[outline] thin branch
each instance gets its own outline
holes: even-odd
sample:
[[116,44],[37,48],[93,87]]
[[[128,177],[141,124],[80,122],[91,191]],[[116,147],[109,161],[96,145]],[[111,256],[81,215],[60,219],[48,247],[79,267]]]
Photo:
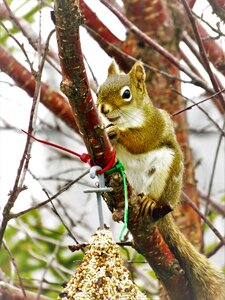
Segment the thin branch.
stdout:
[[50,202],[55,199],[60,195],[67,190],[74,184],[80,180],[82,178],[89,173],[89,170],[86,171],[74,180],[66,185],[58,192],[54,195],[48,199],[38,204],[37,205],[22,211],[18,213],[8,215],[8,219],[11,219],[19,217],[31,211],[39,208],[44,206]]
[[186,67],[184,65],[180,64],[179,60],[168,51],[139,29],[114,7],[106,0],[100,0],[106,7],[116,15],[119,19],[127,28],[138,36],[159,53],[168,60],[168,61],[186,74],[192,79],[192,83],[193,83],[201,87],[207,91],[211,93],[213,93],[212,89],[203,81],[198,77],[191,71]]
[[[220,133],[223,136],[225,136],[225,132],[212,117],[197,103],[195,102],[191,99],[187,97],[186,97],[179,92],[180,91],[175,90],[175,92],[182,96],[182,97],[188,101],[190,101],[194,104],[192,105],[197,105],[197,106],[199,109],[200,110],[204,113],[209,120]],[[175,114],[176,116],[176,113]]]
[[35,76],[36,73],[33,68],[33,64],[30,60],[24,47],[24,45],[19,42],[18,39],[16,39],[14,35],[12,35],[2,21],[0,21],[0,24],[4,29],[7,33],[9,37],[11,37],[20,48],[26,59],[27,63],[28,63],[30,68],[33,75]]
[[225,216],[225,205],[220,204],[219,202],[214,200],[210,197],[209,198],[206,194],[205,196],[202,192],[199,192],[199,194],[200,198],[205,202],[203,203],[210,205],[213,209],[215,211],[219,214],[223,216],[224,218]]
[[[0,281],[0,291],[1,299],[7,299],[20,300],[24,299],[29,300],[35,300],[37,299],[36,296],[38,296],[34,293],[28,292],[26,292],[27,298],[24,298],[24,296],[20,289],[10,284]],[[52,299],[44,296],[40,296],[39,300],[50,300]]]
[[[61,272],[63,272],[71,277],[74,273],[75,272],[65,267],[61,264],[55,261],[54,260],[52,266],[56,269],[57,269]],[[47,258],[47,256],[41,255],[41,254],[30,250],[29,253],[30,251],[30,253],[34,258],[43,262],[46,262]]]
[[193,8],[195,4],[196,0],[189,0],[187,1],[190,8]]
[[195,65],[193,61],[192,62],[192,58],[189,58],[182,49],[180,49],[181,55],[181,57],[187,65],[196,75],[197,76],[203,80],[204,80],[203,76],[202,75],[198,69]]
[[39,287],[37,295],[37,300],[40,300],[41,296],[41,291],[42,291],[45,278],[46,275],[48,270],[51,266],[53,263],[57,253],[60,247],[61,241],[60,239],[55,247],[55,248],[50,257],[49,257],[45,267],[41,278]]
[[199,214],[199,215],[202,219],[209,227],[214,233],[223,244],[225,245],[225,239],[220,233],[207,218],[198,208],[186,194],[187,193],[182,192],[183,197],[186,202],[187,203],[192,207],[195,212]]
[[[32,147],[31,139],[28,135],[27,138],[23,154],[21,159],[16,177],[13,188],[10,194],[10,196],[3,210],[3,216],[0,233],[0,249],[1,247],[2,241],[7,225],[9,218],[10,212],[19,194],[26,188],[24,185],[25,176],[29,166],[30,155]],[[28,129],[28,131],[31,135],[35,128],[36,124],[38,107],[40,99],[41,78],[47,53],[48,46],[53,32],[51,32],[48,37],[43,57],[41,60],[40,48],[39,51],[39,56],[40,60],[38,68],[38,72],[32,71],[33,75],[35,76],[36,82],[33,100],[30,115]],[[41,39],[41,32],[39,32],[39,44]]]
[[[4,72],[14,80],[18,86],[28,93],[28,95],[32,97],[34,96],[35,86],[36,85],[35,80],[31,73],[21,64],[8,52],[4,48],[0,46],[0,69]],[[53,114],[59,118],[68,126],[74,130],[78,132],[77,127],[74,121],[74,117],[70,106],[68,100],[59,93],[52,90],[50,86],[42,82],[41,85],[41,92],[40,90],[41,97],[41,101]]]
[[[204,46],[197,27],[194,16],[192,14],[191,10],[186,1],[187,0],[181,0],[186,11],[193,29],[197,44],[198,44],[200,54],[204,65],[206,69],[212,84],[216,93],[220,91],[220,88],[216,79],[211,69],[205,50]],[[218,98],[219,98],[224,109],[225,111],[225,100],[223,96],[223,94],[218,94]]]
[[85,2],[84,0],[80,0],[80,8],[85,17],[85,26],[87,26],[93,29],[94,31],[95,32],[101,35],[103,39],[109,42],[117,45],[122,47],[123,41],[122,41],[113,34],[110,30],[98,17]]
[[216,254],[224,245],[225,244],[221,241],[213,248],[215,249],[213,249],[209,252],[205,254],[207,258],[209,258]]
[[[63,225],[66,229],[68,233],[69,236],[73,239],[76,244],[79,244],[78,240],[76,238],[73,234],[71,230],[69,228],[65,223],[63,219],[58,212],[55,206],[51,200],[52,211],[54,212],[54,213],[59,219]],[[50,198],[47,192],[46,193],[48,197],[49,198]]]
[[25,291],[23,282],[19,272],[19,269],[18,268],[15,260],[7,245],[5,240],[3,238],[3,245],[8,255],[9,256],[12,263],[16,271],[17,276],[18,278],[22,293],[24,297],[24,299],[27,299],[26,291]]
[[[5,17],[7,17],[12,21],[13,25],[19,29],[23,35],[24,36],[26,37],[29,43],[33,48],[36,51],[38,51],[38,49],[36,45],[36,40],[38,40],[38,37],[37,37],[35,32],[33,32],[31,27],[29,24],[29,29],[26,23],[26,27],[24,23],[23,24],[21,23],[25,21],[24,20],[20,20],[19,18],[15,16],[13,12],[8,5],[6,0],[3,0],[5,6],[9,15]],[[48,52],[48,56],[50,57],[46,57],[46,61],[59,73],[61,73],[60,69],[48,58],[51,57],[58,63],[59,63],[59,61],[57,55],[57,54],[50,50]],[[41,50],[42,56],[45,51],[45,44],[42,42],[40,46],[41,46]]]
[[220,28],[215,29],[217,28],[215,28],[208,22],[204,19],[203,20],[203,16],[201,16],[201,17],[197,15],[193,10],[192,13],[196,18],[204,23],[213,31],[218,34],[218,37],[214,38],[216,37],[208,37],[211,39],[216,39],[222,37],[220,36],[225,36],[225,35],[220,29]]
[[[210,60],[213,65],[221,74],[225,75],[224,65],[224,52],[222,48],[220,47],[218,43],[213,40],[209,40],[207,39],[208,35],[208,32],[200,25],[202,24],[198,24],[198,30],[202,40],[205,50],[206,50],[208,59]],[[186,32],[183,33],[183,40],[187,45],[195,56],[201,63],[201,58],[199,55],[198,51],[194,48],[193,43],[193,30],[189,29],[189,34]],[[217,84],[220,84],[219,80]],[[202,64],[203,66],[204,68],[204,64]]]
[[[212,172],[210,178],[209,186],[207,195],[208,199],[210,196],[213,184],[214,176],[215,176],[216,164],[217,166],[219,152],[223,138],[224,135],[221,133],[219,137],[219,140],[218,141],[216,150],[214,159],[213,163]],[[206,212],[205,210],[206,215],[207,215],[209,211],[208,210],[208,202],[206,205]],[[223,130],[225,127],[225,121],[224,119]]]
[[[94,36],[96,41],[101,45],[101,41],[100,43],[99,41],[103,40],[105,46],[106,43],[104,50],[108,55],[112,56],[117,60],[118,60],[121,67],[124,71],[128,68],[128,65],[127,60],[128,60],[134,64],[137,60],[135,57],[130,55],[123,51],[118,47],[104,39],[102,37],[99,33],[95,31],[91,28],[89,26],[85,25],[85,27],[90,34],[91,32],[93,37]],[[149,70],[153,72],[158,73],[165,76],[172,80],[177,80],[184,83],[188,83],[190,84],[193,82],[189,80],[184,80],[179,77],[176,76],[167,72],[161,70],[143,62],[144,67]],[[130,63],[129,65],[129,70],[130,68]]]
[[204,99],[199,101],[200,102],[195,102],[195,103],[187,107],[176,112],[171,115],[172,117],[184,112],[191,109],[196,106],[198,106],[198,105],[203,103],[215,97],[219,94],[225,91],[225,88],[223,89],[218,92],[217,92],[210,96]]

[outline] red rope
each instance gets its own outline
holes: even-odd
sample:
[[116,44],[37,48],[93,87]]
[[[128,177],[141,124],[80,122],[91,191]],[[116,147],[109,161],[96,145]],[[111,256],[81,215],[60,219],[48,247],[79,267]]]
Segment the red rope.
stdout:
[[64,151],[74,155],[78,157],[85,163],[89,163],[90,161],[90,156],[86,153],[80,154],[76,152],[61,146],[44,140],[39,139],[33,136],[29,133],[22,129],[21,128],[22,132],[23,132],[28,135],[28,136],[41,143],[45,144],[49,146],[51,146]]
[[112,168],[115,163],[116,159],[116,150],[113,148],[112,156],[110,161],[108,165],[104,168],[100,170],[99,169],[96,173],[98,174],[102,174],[106,172],[108,170]]
[[[54,147],[63,151],[67,152],[80,158],[81,161],[90,165],[90,159],[91,161],[90,155],[86,153],[80,154],[76,152],[61,146],[44,140],[36,138],[29,133],[22,129],[21,130],[21,131],[28,135],[28,136],[41,143],[49,146]],[[108,165],[104,168],[95,172],[98,174],[102,174],[106,172],[108,170],[115,164],[116,156],[116,152],[114,148],[113,147],[113,151],[111,159]]]

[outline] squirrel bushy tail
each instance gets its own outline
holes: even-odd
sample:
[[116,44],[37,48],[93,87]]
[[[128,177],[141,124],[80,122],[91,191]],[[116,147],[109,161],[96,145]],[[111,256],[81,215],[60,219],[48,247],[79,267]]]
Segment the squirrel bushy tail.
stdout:
[[164,217],[158,221],[158,227],[160,231],[166,242],[184,270],[189,281],[194,294],[195,294],[197,300],[225,300],[225,279],[222,273],[221,273],[212,266],[208,259],[197,251],[194,247],[184,236],[180,231],[175,223],[173,218],[171,214],[169,214]]

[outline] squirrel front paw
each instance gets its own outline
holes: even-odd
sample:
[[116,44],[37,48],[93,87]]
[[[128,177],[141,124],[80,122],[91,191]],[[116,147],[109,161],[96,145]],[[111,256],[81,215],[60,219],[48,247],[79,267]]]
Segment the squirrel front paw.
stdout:
[[120,135],[120,131],[117,125],[111,124],[109,124],[108,126],[107,124],[106,131],[110,140],[113,141],[114,141],[118,140]]

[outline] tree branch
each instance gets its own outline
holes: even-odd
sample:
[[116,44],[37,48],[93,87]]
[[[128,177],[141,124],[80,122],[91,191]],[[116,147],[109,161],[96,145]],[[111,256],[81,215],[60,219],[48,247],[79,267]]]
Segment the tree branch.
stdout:
[[139,37],[147,44],[154,49],[170,62],[172,64],[177,67],[180,71],[182,71],[191,78],[193,83],[211,93],[213,93],[213,91],[204,81],[199,78],[191,71],[179,62],[179,60],[168,51],[156,42],[150,37],[142,31],[136,26],[131,22],[122,14],[117,10],[106,0],[100,0],[109,10],[113,12],[128,29]]
[[113,149],[110,143],[107,135],[104,130],[89,89],[88,82],[84,65],[80,43],[79,34],[79,26],[84,23],[83,17],[81,16],[79,8],[79,1],[65,0],[55,0],[55,9],[56,31],[59,53],[63,79],[61,83],[61,90],[69,99],[77,124],[82,135],[89,154],[91,158],[91,163],[105,168],[109,163],[113,154]]
[[[0,69],[4,72],[14,80],[18,86],[27,92],[29,96],[33,97],[35,89],[35,80],[31,72],[30,72],[21,64],[9,53],[0,45]],[[74,121],[74,117],[70,106],[68,101],[60,94],[52,90],[49,85],[42,82],[40,88],[40,100],[52,113],[58,117],[68,126],[76,131],[77,131],[77,127]]]
[[[37,294],[26,291],[26,298],[24,298],[24,296],[21,290],[21,289],[18,288],[10,284],[0,281],[0,298],[6,300],[25,300],[23,299],[30,300],[36,300],[37,298]],[[40,296],[39,299],[40,300],[50,300],[50,298],[44,296]]]
[[[191,10],[186,1],[187,0],[181,0],[186,11],[192,26],[196,40],[196,41],[198,45],[201,58],[209,76],[212,84],[216,93],[220,91],[220,88],[216,79],[211,69],[206,53],[204,46],[197,27],[194,16],[192,14]],[[225,111],[225,101],[224,97],[222,93],[221,93],[217,95],[220,100],[223,108]]]
[[208,0],[208,1],[210,4],[212,8],[214,13],[224,22],[225,22],[225,1],[223,0]]

